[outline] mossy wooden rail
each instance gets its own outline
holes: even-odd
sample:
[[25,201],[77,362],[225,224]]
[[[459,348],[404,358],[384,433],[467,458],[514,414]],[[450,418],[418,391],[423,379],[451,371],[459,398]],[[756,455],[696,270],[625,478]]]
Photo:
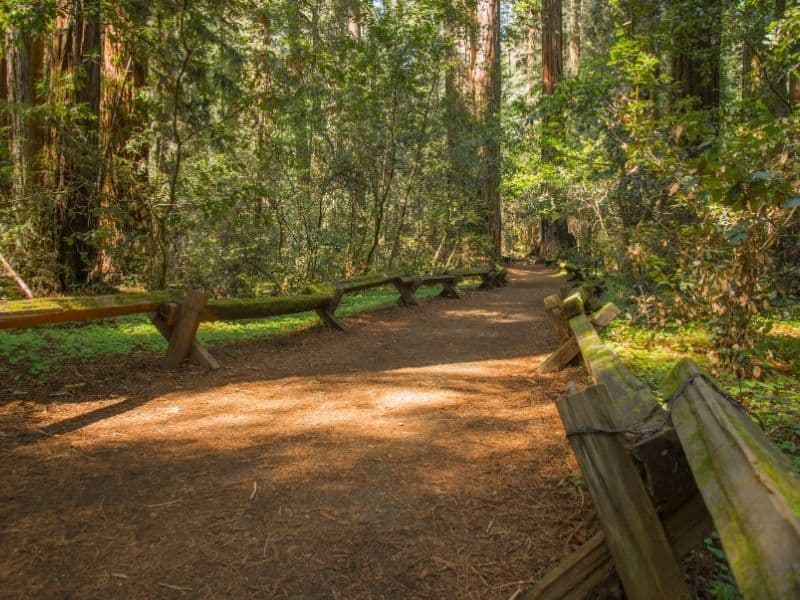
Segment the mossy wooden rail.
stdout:
[[800,598],[800,476],[793,469],[789,461],[753,422],[743,409],[721,392],[719,386],[690,360],[684,359],[676,365],[664,385],[664,392],[670,400],[672,422],[683,447],[696,482],[720,536],[723,548],[742,595],[747,599]]
[[178,300],[182,295],[168,292],[156,292],[145,294],[126,294],[86,297],[45,298],[2,302],[0,306],[0,329],[19,328],[26,328],[71,322],[86,321],[135,314],[158,312],[165,304]]
[[89,297],[70,297],[7,301],[0,301],[0,329],[25,328],[109,318],[137,314],[148,314],[154,326],[169,342],[165,364],[169,367],[177,367],[187,358],[209,369],[220,367],[215,358],[196,340],[196,333],[201,322],[246,320],[315,311],[326,326],[343,330],[343,324],[334,316],[343,295],[385,285],[394,285],[400,293],[400,304],[417,305],[414,293],[420,286],[439,284],[443,286],[442,295],[457,297],[456,284],[463,279],[476,276],[493,285],[505,279],[505,270],[494,268],[476,268],[453,274],[406,275],[401,273],[371,275],[319,285],[311,286],[302,294],[241,299],[209,300],[205,294],[196,290],[182,292],[156,292],[144,294],[125,294]]
[[[743,598],[800,598],[800,479],[787,460],[740,408],[721,392],[718,385],[688,360],[680,361],[665,384],[667,408],[627,369],[616,354],[601,341],[593,325],[581,308],[581,298],[571,299],[574,315],[568,323],[590,374],[603,390],[587,391],[558,402],[566,430],[579,458],[604,530],[565,558],[522,597],[530,599],[583,598],[598,594],[601,588],[618,588],[621,582],[629,598],[661,597],[647,575],[637,580],[635,572],[646,573],[651,566],[681,558],[700,545],[713,528],[717,528]],[[608,470],[628,469],[623,463],[637,464],[648,494],[639,494],[635,507],[629,506],[631,483],[615,492],[608,476],[597,476]],[[630,524],[642,522],[643,515],[649,515],[650,527],[630,529]],[[649,530],[660,540],[655,547],[652,540],[642,540],[641,532]],[[633,570],[630,566],[646,556],[658,557]],[[665,554],[660,530],[665,534],[672,556]],[[636,513],[629,523],[615,522],[621,515],[629,520]],[[577,403],[579,413],[569,408]],[[625,459],[618,453],[624,447]]]

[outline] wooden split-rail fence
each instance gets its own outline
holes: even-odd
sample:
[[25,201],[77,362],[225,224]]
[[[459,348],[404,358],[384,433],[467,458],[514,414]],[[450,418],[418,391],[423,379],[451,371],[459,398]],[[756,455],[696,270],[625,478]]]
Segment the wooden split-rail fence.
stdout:
[[584,314],[589,294],[583,288],[564,299],[557,295],[547,298],[544,304],[562,344],[539,368],[539,372],[554,372],[581,356],[595,384],[556,401],[559,413],[593,501],[601,532],[566,557],[522,598],[544,600],[615,596],[622,590],[629,599],[693,598],[678,563],[716,529],[743,598],[756,600],[800,598],[800,478],[787,459],[770,441],[739,404],[689,359],[679,361],[663,384],[664,404],[628,370],[611,348],[603,344],[596,330],[606,327],[621,311],[610,303],[591,315]]
[[481,279],[480,289],[488,289],[508,284],[507,271],[501,266],[455,270],[444,273],[416,275],[400,273],[370,275],[307,288],[306,293],[300,294],[242,299],[210,300],[204,292],[197,290],[183,292],[158,292],[143,294],[122,294],[87,297],[71,297],[0,301],[0,329],[18,329],[71,322],[76,322],[146,313],[155,327],[168,341],[165,365],[170,368],[177,368],[187,359],[209,369],[219,369],[219,364],[211,354],[195,337],[201,322],[244,320],[315,311],[326,326],[341,330],[345,327],[334,315],[344,295],[372,288],[393,285],[400,294],[399,303],[405,306],[419,305],[415,293],[422,286],[441,285],[441,297],[459,298],[457,284],[466,279]]

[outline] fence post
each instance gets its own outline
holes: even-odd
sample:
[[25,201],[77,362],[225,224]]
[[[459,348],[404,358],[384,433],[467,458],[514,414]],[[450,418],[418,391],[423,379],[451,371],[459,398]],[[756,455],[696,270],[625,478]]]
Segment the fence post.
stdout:
[[207,302],[207,296],[204,292],[197,290],[188,290],[180,304],[176,322],[170,337],[165,364],[169,368],[178,368],[189,355],[199,326],[201,313]]
[[683,575],[674,557],[666,534],[645,487],[631,458],[625,449],[620,435],[606,432],[616,429],[607,408],[612,402],[604,385],[595,385],[580,392],[558,400],[557,406],[588,487],[610,551],[627,596],[634,599],[654,598],[689,599],[691,595],[683,579]]

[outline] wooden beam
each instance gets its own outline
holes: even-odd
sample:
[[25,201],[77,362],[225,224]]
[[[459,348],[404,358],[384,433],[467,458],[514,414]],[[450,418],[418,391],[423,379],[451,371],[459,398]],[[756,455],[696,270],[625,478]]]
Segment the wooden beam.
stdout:
[[493,269],[487,267],[485,268],[475,267],[477,268],[468,268],[449,270],[444,273],[448,275],[454,275],[462,278],[477,277],[484,278],[495,272]]
[[583,314],[585,311],[585,299],[586,301],[585,293],[580,289],[563,300],[563,304],[562,304],[564,315],[566,319],[571,319],[576,316]]
[[568,320],[565,316],[563,309],[563,304],[562,299],[556,294],[545,297],[544,302],[544,308],[550,319],[553,328],[559,341],[563,343],[573,337]]
[[17,328],[25,328],[69,322],[109,318],[132,314],[158,312],[162,305],[175,300],[175,295],[167,292],[155,292],[146,294],[127,294],[85,297],[44,298],[4,302],[0,306],[0,329]]
[[625,366],[613,350],[602,342],[594,326],[586,315],[581,314],[570,319],[570,326],[577,340],[588,370],[595,382],[605,385],[612,399],[610,406],[613,421],[621,427],[639,423],[643,426],[650,424],[659,427],[664,420],[664,411],[660,410],[657,399]]
[[16,286],[22,295],[31,300],[34,296],[32,292],[22,278],[21,278],[1,253],[0,255],[0,263],[4,268],[7,274],[14,282]]
[[415,292],[417,286],[415,284],[415,278],[411,277],[403,277],[393,282],[399,294],[400,294],[399,303],[404,306],[418,306],[419,304],[414,292]]
[[333,284],[341,294],[346,294],[387,285],[391,285],[405,274],[399,273],[382,273],[378,274],[339,280]]
[[[690,472],[675,432],[672,428],[666,426],[638,441],[632,453],[641,462],[648,491],[663,509],[665,527],[675,556],[683,557],[691,550],[702,545],[703,538],[711,532],[713,525]],[[608,409],[615,429],[625,428],[633,424],[657,426],[666,420],[666,414],[659,406],[656,398],[626,369],[617,355],[602,343],[594,327],[586,316],[581,315],[570,322],[590,373],[596,381],[604,382],[620,400],[610,402]],[[611,567],[611,555],[606,544],[598,556],[598,540],[594,539],[571,554],[552,570],[524,597],[530,599],[565,600],[586,597],[585,589],[594,589],[595,584]],[[608,318],[614,314],[604,307],[595,317],[602,313]]]
[[596,385],[557,401],[557,406],[588,487],[610,551],[627,596],[632,599],[647,598],[691,598],[656,511],[620,436],[603,433],[579,433],[588,430],[614,430],[614,422],[607,410],[612,401],[604,385]]
[[[195,338],[192,342],[189,353],[189,360],[193,363],[213,371],[221,368],[218,362],[210,352]],[[152,312],[149,316],[152,323],[162,336],[169,342],[174,328],[174,321],[171,325],[162,314]]]
[[610,409],[612,417],[619,428],[631,428],[637,430],[629,436],[634,446],[633,454],[642,465],[647,487],[659,507],[665,507],[681,502],[697,491],[677,437],[668,422],[667,415],[652,392],[627,368],[609,346],[603,344],[587,315],[579,315],[570,320],[570,326],[577,340],[588,371],[596,382],[605,385],[612,399]]
[[[552,569],[531,589],[521,597],[525,600],[579,600],[591,597],[617,597],[618,594],[598,594],[597,589],[616,590],[621,586],[606,539],[605,534],[601,531],[563,559]],[[674,556],[680,559],[686,557],[691,551],[704,547],[704,540],[714,528],[701,496],[697,494],[677,509],[663,517],[662,522]]]
[[752,421],[742,408],[721,393],[719,387],[690,360],[685,359],[678,363],[665,383],[665,392],[671,400],[673,424],[682,444],[695,479],[719,533],[725,553],[741,593],[746,599],[787,598],[800,598],[800,476],[795,472],[787,458]]
[[557,372],[563,369],[574,359],[579,355],[580,351],[578,344],[574,336],[563,343],[543,361],[535,371],[539,374],[545,374]]
[[[564,342],[537,368],[536,372],[542,374],[552,373],[562,370],[580,354],[580,349],[577,340],[570,330],[568,339]],[[613,303],[607,303],[591,317],[591,321],[598,331],[602,331],[606,327],[616,318],[621,314],[621,310]],[[545,306],[547,307],[548,298],[556,298],[556,296],[551,296],[545,299]]]
[[460,295],[456,288],[459,278],[453,277],[452,279],[448,279],[442,280],[442,289],[439,295],[441,297],[452,298],[456,299],[460,298]]
[[501,268],[496,270],[493,277],[493,285],[496,287],[500,287],[505,286],[509,284],[508,276],[508,272],[506,268]]
[[208,299],[206,294],[198,290],[188,290],[180,305],[177,321],[171,333],[165,361],[166,368],[178,368],[189,355],[201,320],[201,315]]
[[345,331],[345,327],[341,321],[335,317],[333,312],[328,305],[325,307],[317,308],[315,310],[325,326],[341,331]]
[[480,275],[481,279],[481,282],[478,289],[483,290],[487,290],[492,289],[497,286],[495,284],[496,274],[490,271]]
[[334,299],[334,293],[314,293],[305,294],[242,299],[216,300],[209,301],[202,311],[200,317],[201,321],[236,320],[264,318],[274,316],[310,311],[328,306]]

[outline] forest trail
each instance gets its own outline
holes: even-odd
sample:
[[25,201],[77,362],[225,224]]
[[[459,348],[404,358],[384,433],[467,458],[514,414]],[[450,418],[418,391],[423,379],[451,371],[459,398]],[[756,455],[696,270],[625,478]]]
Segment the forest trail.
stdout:
[[5,482],[0,501],[0,580],[4,595],[35,597],[360,598],[510,598],[591,534],[590,501],[574,483],[578,474],[553,402],[565,390],[567,377],[583,377],[578,369],[548,376],[533,375],[537,366],[557,344],[541,304],[545,296],[557,292],[563,281],[541,266],[511,266],[509,287],[486,292],[466,292],[461,300],[429,299],[417,308],[392,308],[348,319],[344,334],[319,328],[287,336],[213,349],[224,369],[212,374],[193,369],[175,374],[159,369],[156,356],[107,364],[60,388],[22,397],[0,407],[0,478]]

